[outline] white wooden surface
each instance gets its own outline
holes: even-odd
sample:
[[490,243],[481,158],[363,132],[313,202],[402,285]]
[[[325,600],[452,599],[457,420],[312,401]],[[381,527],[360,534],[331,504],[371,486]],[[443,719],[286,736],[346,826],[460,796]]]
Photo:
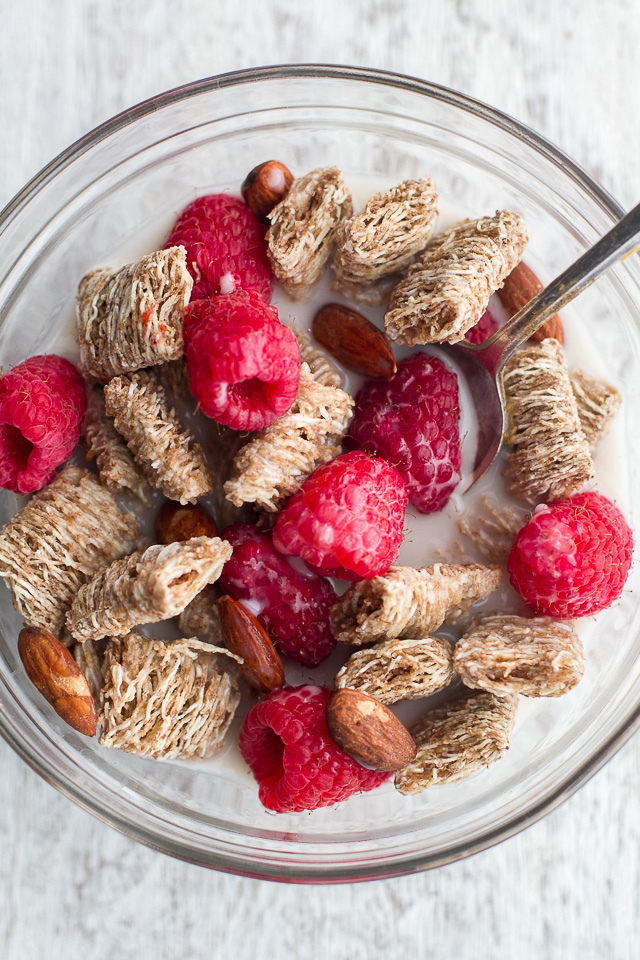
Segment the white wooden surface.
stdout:
[[[569,803],[525,833],[475,858],[424,875],[372,884],[320,889],[261,883],[212,873],[171,860],[136,845],[92,819],[39,779],[0,741],[0,957],[4,960],[156,960],[320,958],[343,960],[450,957],[459,960],[506,957],[581,960],[640,956],[640,740],[636,738]],[[637,52],[640,47],[640,4],[635,0],[321,0],[72,0],[25,0],[0,5],[0,207],[60,149],[112,114],[161,90],[214,73],[264,63],[321,61],[382,67],[438,81],[493,104],[540,130],[578,160],[627,206],[637,201],[640,184],[640,109],[638,105]]]

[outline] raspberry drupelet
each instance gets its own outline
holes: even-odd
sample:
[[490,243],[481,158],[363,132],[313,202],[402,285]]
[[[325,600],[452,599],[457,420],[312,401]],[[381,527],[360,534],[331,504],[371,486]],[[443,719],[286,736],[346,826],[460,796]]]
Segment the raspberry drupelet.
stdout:
[[373,789],[389,778],[389,774],[369,770],[350,758],[331,738],[325,718],[326,708],[332,693],[328,688],[307,685],[276,690],[250,710],[244,722],[239,739],[240,752],[259,784],[259,797],[264,807],[279,813],[300,812],[334,804],[347,799],[355,793]]
[[359,450],[342,455],[319,468],[305,480],[300,490],[291,497],[279,516],[273,534],[273,545],[284,554],[300,556],[319,573],[348,580],[357,580],[385,573],[397,557],[402,540],[407,497],[401,475],[383,459],[369,456]]
[[53,479],[57,468],[69,458],[79,440],[85,414],[87,399],[83,380],[79,372],[67,359],[54,355],[42,355],[32,357],[14,367],[0,378],[0,486],[23,495],[39,490]]
[[290,409],[297,395],[300,369],[299,345],[292,331],[280,323],[276,309],[266,304],[256,292],[239,290],[229,294],[222,294],[210,300],[192,301],[185,310],[183,334],[190,388],[203,413],[224,425],[236,430],[258,430],[269,425]]
[[174,226],[165,246],[183,245],[187,251],[187,266],[194,280],[191,301],[214,296],[231,288],[238,287],[258,293],[268,302],[272,292],[272,274],[267,255],[264,227],[243,201],[226,194],[214,194],[200,197],[187,206]]
[[403,478],[409,500],[423,513],[442,510],[460,480],[461,453],[458,423],[460,414],[457,376],[438,359],[425,353],[418,353],[399,363],[397,372],[389,381],[369,380],[357,394],[355,413],[350,429],[348,445],[385,458]]
[[339,599],[329,581],[315,574],[300,572],[273,547],[271,535],[248,523],[237,523],[227,528],[222,535],[234,548],[232,557],[226,562],[220,581],[221,588],[238,601],[255,600],[262,608],[257,618],[281,652],[291,659],[306,666],[315,667],[330,653],[336,643],[331,631],[329,614],[332,606]]
[[585,492],[539,506],[529,521],[518,533],[507,563],[512,584],[536,614],[568,619],[590,615],[611,605],[620,595],[630,570],[633,545],[632,533],[619,509],[605,497],[595,492]]

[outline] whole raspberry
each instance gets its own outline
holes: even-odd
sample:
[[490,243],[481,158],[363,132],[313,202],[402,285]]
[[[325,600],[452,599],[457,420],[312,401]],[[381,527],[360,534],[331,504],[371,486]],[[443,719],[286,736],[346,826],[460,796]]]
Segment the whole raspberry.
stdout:
[[305,480],[300,490],[291,497],[279,515],[273,534],[274,547],[286,554],[300,556],[322,574],[350,580],[369,578],[385,573],[397,557],[401,545],[407,497],[402,479],[396,470],[382,459],[369,457],[359,450],[342,455],[317,469]]
[[267,254],[264,227],[242,200],[225,194],[213,194],[197,198],[182,212],[167,241],[166,246],[183,245],[187,251],[187,266],[194,280],[191,300],[208,298],[237,287],[258,292],[268,303],[272,289],[272,276]]
[[331,738],[324,714],[332,692],[326,688],[303,684],[298,687],[287,687],[274,691],[250,710],[244,722],[239,738],[240,753],[259,783],[259,797],[265,807],[276,812],[300,812],[334,804],[347,799],[357,792],[371,790],[383,783],[391,775],[369,770],[350,758]]
[[271,638],[289,659],[314,668],[331,652],[336,642],[331,632],[329,616],[331,606],[339,600],[329,581],[311,573],[300,572],[273,547],[271,535],[248,523],[238,523],[227,528],[222,535],[235,548],[232,557],[225,565],[220,580],[221,589],[238,601],[255,601],[261,608],[256,616]]
[[566,619],[590,615],[609,606],[621,593],[630,569],[633,544],[632,533],[620,511],[606,497],[594,492],[586,492],[539,506],[530,520],[518,533],[510,554],[507,565],[512,584],[536,613]]
[[186,365],[191,390],[204,414],[233,429],[255,431],[267,426],[289,410],[297,395],[300,364],[299,347],[294,334],[279,321],[276,309],[268,305],[254,292],[239,290],[233,293],[218,296],[211,300],[192,301],[185,310],[183,332],[185,345]]
[[0,486],[22,494],[31,493],[40,489],[53,479],[57,467],[68,459],[79,440],[86,408],[86,396],[84,382],[78,371],[67,359],[54,355],[33,356],[0,377]]
[[501,326],[491,313],[488,308],[478,322],[466,332],[465,339],[473,344],[478,344],[482,343],[492,335]]
[[366,382],[357,395],[355,413],[350,429],[349,445],[383,457],[396,468],[404,481],[409,500],[422,514],[443,509],[460,480],[461,451],[458,427],[459,409],[457,376],[438,359],[424,353],[416,353],[409,359],[399,363],[397,373],[388,381],[374,380]]

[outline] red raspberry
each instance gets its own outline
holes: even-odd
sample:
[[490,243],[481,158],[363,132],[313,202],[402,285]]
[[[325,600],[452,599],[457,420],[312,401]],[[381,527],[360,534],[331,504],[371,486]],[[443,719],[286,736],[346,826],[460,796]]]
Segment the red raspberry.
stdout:
[[512,584],[536,613],[566,619],[590,615],[609,606],[621,593],[630,569],[633,544],[632,533],[620,511],[606,497],[594,492],[586,492],[539,506],[530,520],[518,533],[507,563]]
[[371,771],[350,758],[331,738],[324,714],[332,692],[326,688],[309,685],[287,687],[274,691],[250,710],[244,722],[239,738],[239,750],[259,784],[259,797],[265,807],[276,812],[300,812],[334,804],[347,799],[358,791],[369,791],[387,780],[391,774]]
[[424,353],[416,353],[409,359],[399,363],[397,372],[389,381],[369,380],[357,394],[355,413],[350,429],[349,445],[383,457],[396,468],[404,481],[409,500],[423,514],[444,508],[460,479],[461,453],[458,427],[459,409],[457,376],[438,359]]
[[401,543],[407,498],[402,479],[395,469],[381,459],[370,457],[358,450],[340,456],[319,468],[305,480],[300,490],[291,497],[279,515],[273,534],[274,547],[286,554],[300,556],[322,574],[350,580],[369,578],[385,573],[397,557]]
[[214,194],[198,198],[182,212],[167,241],[166,246],[183,245],[187,251],[187,264],[194,281],[191,300],[213,297],[220,292],[229,292],[224,283],[222,291],[220,282],[223,276],[238,287],[257,292],[268,302],[272,292],[272,276],[267,254],[264,228],[243,201],[225,194]]
[[488,308],[478,321],[473,327],[469,329],[465,335],[465,339],[473,344],[478,344],[482,343],[492,335],[501,326],[491,313]]
[[255,600],[263,609],[256,616],[271,638],[290,659],[314,668],[331,652],[336,642],[331,632],[329,617],[331,606],[339,599],[330,583],[317,575],[300,572],[273,547],[271,535],[248,523],[238,523],[227,528],[222,536],[235,547],[232,557],[225,565],[220,581],[223,590],[238,601]]
[[255,431],[267,426],[291,408],[297,394],[300,363],[298,344],[294,334],[279,321],[276,309],[268,305],[254,292],[240,290],[209,300],[192,301],[185,310],[183,331],[185,344],[186,364],[191,390],[204,414],[233,429]]
[[40,489],[53,479],[57,467],[68,459],[79,440],[86,408],[86,395],[83,379],[75,367],[67,359],[54,355],[42,355],[33,357],[14,367],[0,378],[0,486],[22,494],[31,493]]

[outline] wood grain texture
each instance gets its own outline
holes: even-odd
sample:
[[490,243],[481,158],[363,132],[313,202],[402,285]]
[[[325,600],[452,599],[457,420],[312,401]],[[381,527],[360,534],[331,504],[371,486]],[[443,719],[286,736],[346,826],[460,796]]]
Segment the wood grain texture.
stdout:
[[[426,874],[373,884],[334,888],[288,887],[216,874],[176,862],[132,843],[90,817],[39,779],[4,743],[0,743],[0,956],[5,960],[117,960],[311,958],[355,960],[440,957],[590,960],[638,956],[640,881],[640,739],[636,738],[574,798],[539,824],[502,845],[466,861]],[[627,207],[636,201],[640,179],[640,123],[636,78],[640,17],[637,0],[519,0],[323,0],[305,5],[286,0],[174,0],[164,3],[153,0],[25,0],[5,7],[0,43],[0,205],[4,204],[45,162],[94,125],[145,97],[182,83],[227,70],[266,63],[321,61],[383,67],[441,82],[497,106],[539,130],[582,164]]]

